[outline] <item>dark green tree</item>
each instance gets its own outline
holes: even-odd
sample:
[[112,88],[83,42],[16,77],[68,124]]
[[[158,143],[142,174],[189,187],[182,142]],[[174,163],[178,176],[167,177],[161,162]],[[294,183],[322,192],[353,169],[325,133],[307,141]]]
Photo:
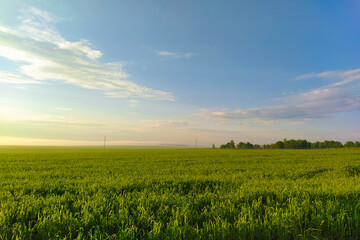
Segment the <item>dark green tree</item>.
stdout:
[[347,141],[344,145],[344,147],[355,147],[355,143],[351,141]]
[[220,146],[221,149],[230,149],[228,148],[233,149],[235,148],[235,144],[233,140],[231,140],[231,141],[227,143]]
[[270,144],[264,144],[263,147],[265,149],[270,149],[271,145],[270,147]]
[[280,141],[275,142],[277,143],[271,144],[271,148],[274,149],[284,149],[284,142]]

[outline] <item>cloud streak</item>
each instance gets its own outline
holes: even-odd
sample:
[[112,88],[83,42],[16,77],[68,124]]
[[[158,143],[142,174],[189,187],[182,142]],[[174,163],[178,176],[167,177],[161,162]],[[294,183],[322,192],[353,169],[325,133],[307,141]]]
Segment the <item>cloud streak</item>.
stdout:
[[168,58],[189,58],[196,55],[195,53],[189,52],[185,53],[179,52],[163,51],[157,51],[157,55],[161,57]]
[[328,85],[328,87],[333,87],[340,86],[354,82],[360,80],[360,69],[352,69],[354,70],[342,71],[329,71],[318,73],[313,73],[302,75],[296,78],[298,80],[314,78],[323,78],[328,79],[339,80],[338,81],[332,84]]
[[280,105],[243,109],[237,109],[233,111],[211,111],[207,109],[200,110],[199,116],[221,122],[227,121],[231,123],[251,120],[257,122],[272,123],[280,121],[289,121],[293,123],[300,123],[310,119],[325,118],[329,117],[334,114],[344,112],[356,111],[360,110],[360,96],[357,91],[360,78],[360,69],[345,71],[332,71],[313,74],[313,73],[300,76],[296,79],[318,78],[335,79],[335,82],[316,89],[312,89],[308,91],[293,95],[283,98],[284,104]]
[[171,93],[142,86],[128,80],[128,75],[124,70],[122,64],[116,62],[106,63],[99,61],[102,55],[101,51],[95,50],[89,41],[85,40],[75,41],[69,41],[62,37],[59,32],[55,29],[56,18],[49,13],[35,8],[30,8],[23,11],[23,15],[19,18],[22,24],[11,28],[4,26],[0,26],[0,57],[3,57],[14,62],[19,66],[16,73],[12,72],[7,72],[0,69],[0,81],[3,82],[17,84],[25,84],[44,83],[50,81],[59,81],[84,88],[98,90],[104,92],[107,96],[121,98],[141,98],[174,101],[174,97]]

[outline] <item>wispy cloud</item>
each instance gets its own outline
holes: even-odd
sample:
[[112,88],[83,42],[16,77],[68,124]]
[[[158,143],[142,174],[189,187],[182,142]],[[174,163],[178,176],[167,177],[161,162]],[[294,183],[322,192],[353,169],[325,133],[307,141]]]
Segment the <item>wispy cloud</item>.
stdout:
[[196,55],[195,53],[189,52],[184,53],[182,52],[165,51],[157,51],[157,55],[165,58],[189,58]]
[[111,97],[130,98],[143,98],[175,101],[172,93],[141,86],[128,80],[128,75],[124,70],[122,64],[116,62],[106,63],[99,61],[102,55],[101,51],[94,49],[91,43],[87,40],[82,40],[74,42],[66,40],[55,28],[56,18],[50,13],[34,8],[29,8],[22,11],[21,24],[17,26],[13,27],[0,26],[0,56],[8,59],[17,63],[19,67],[17,72],[7,72],[0,69],[0,81],[15,84],[28,84],[41,83],[55,80],[89,89],[93,89],[101,91]]
[[329,71],[318,73],[313,73],[302,75],[296,78],[296,79],[301,80],[301,79],[320,78],[331,79],[337,81],[334,83],[327,86],[332,87],[341,86],[350,83],[351,83],[357,80],[360,80],[360,69],[352,69],[354,70],[342,71]]
[[22,76],[18,74],[14,74],[2,71],[0,71],[0,82],[18,84],[36,84],[41,83],[40,81],[27,78],[27,77]]
[[[231,111],[212,111],[208,109],[201,109],[199,115],[203,117],[221,122],[225,121],[234,123],[240,121],[245,121],[250,120],[253,122],[275,123],[281,121],[286,121],[298,124],[310,119],[321,118],[325,118],[337,113],[355,111],[360,110],[360,97],[357,84],[360,79],[360,69],[345,71],[335,71],[302,75],[297,79],[316,78],[320,78],[335,79],[336,81],[319,88],[309,90],[301,93],[294,94],[281,99],[285,102],[280,105],[243,109],[238,109]],[[352,83],[352,85],[345,85]]]

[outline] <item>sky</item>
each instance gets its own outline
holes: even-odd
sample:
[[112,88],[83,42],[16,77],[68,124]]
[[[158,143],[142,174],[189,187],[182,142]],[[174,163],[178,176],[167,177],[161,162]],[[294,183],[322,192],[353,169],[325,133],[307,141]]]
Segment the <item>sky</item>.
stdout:
[[166,0],[152,1],[73,1],[67,0],[41,1],[2,0],[0,4],[0,145],[101,145],[106,135],[108,145],[173,145],[204,146],[219,145],[231,140],[265,144],[285,139],[360,141],[360,0],[340,1],[290,1],[284,0],[264,1],[170,1]]

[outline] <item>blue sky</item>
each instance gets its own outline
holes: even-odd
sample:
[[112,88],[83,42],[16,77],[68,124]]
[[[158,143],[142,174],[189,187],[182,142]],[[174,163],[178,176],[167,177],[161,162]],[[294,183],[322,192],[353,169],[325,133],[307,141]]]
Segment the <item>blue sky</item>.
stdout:
[[344,140],[359,140],[360,130],[360,64],[360,1],[128,1],[1,1],[0,6],[0,144],[92,145],[101,143],[103,136],[108,136],[110,144],[135,144],[146,145],[169,144],[193,144],[197,137],[199,145],[207,146],[213,143],[218,145],[232,139],[236,141],[250,141],[263,144],[286,138],[305,138],[313,141],[327,139]]

